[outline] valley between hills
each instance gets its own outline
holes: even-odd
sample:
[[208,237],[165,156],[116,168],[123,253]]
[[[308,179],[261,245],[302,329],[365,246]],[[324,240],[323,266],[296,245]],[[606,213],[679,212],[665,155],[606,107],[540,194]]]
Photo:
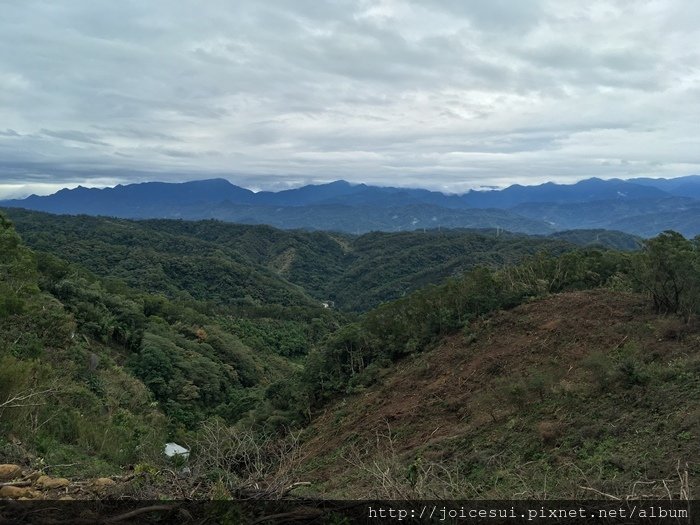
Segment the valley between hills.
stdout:
[[[606,230],[576,230],[534,235],[491,229],[443,229],[357,234],[328,231],[288,230],[207,220],[134,219],[69,215],[5,208],[0,221],[0,452],[2,497],[45,499],[225,499],[229,498],[404,499],[690,498],[699,480],[697,444],[700,430],[700,243],[670,231],[648,238]],[[163,446],[171,441],[188,449],[189,459],[164,457]]]
[[265,525],[415,523],[675,524],[700,522],[700,56],[698,46],[699,1],[407,0],[150,2],[11,0],[0,7],[0,525],[229,524]]

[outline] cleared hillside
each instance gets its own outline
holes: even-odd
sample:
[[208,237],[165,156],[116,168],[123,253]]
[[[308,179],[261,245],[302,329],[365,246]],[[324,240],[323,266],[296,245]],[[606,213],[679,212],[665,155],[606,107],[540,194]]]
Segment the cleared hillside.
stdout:
[[[699,380],[700,245],[672,232],[644,242],[641,251],[624,252],[588,247],[576,250],[560,239],[554,244],[565,248],[563,255],[545,254],[549,240],[494,232],[429,232],[417,234],[378,234],[356,237],[204,223],[91,219],[19,212],[20,224],[42,251],[27,249],[9,221],[0,220],[0,463],[14,463],[17,471],[71,477],[70,486],[82,486],[81,476],[112,476],[134,465],[136,483],[117,486],[124,496],[155,499],[172,497],[174,485],[199,498],[280,496],[290,487],[320,498],[571,497],[647,495],[685,497],[698,478],[697,456]],[[421,268],[440,267],[435,256],[485,257],[489,262],[356,316],[325,308],[284,277],[302,252],[308,263],[328,248],[324,264],[361,253],[378,262],[364,273],[383,272],[380,261],[412,277]],[[208,297],[208,290],[220,277],[206,257],[226,262],[229,249],[251,280],[232,275],[232,282],[265,292],[253,301],[239,295]],[[191,261],[193,273],[175,272],[167,286],[125,269],[144,260],[133,255],[147,249],[158,257],[148,272],[159,270],[169,258]],[[191,476],[184,480],[159,453],[166,439],[191,446]],[[570,235],[583,244],[625,240],[599,232],[575,232]],[[362,273],[352,280],[357,297],[374,292]],[[42,402],[25,406],[11,406],[26,391]],[[293,289],[310,305],[279,302]],[[93,272],[44,251],[94,266]],[[115,268],[134,279],[132,286],[117,278]],[[510,266],[507,254],[523,260]],[[194,290],[208,301],[193,300]],[[268,290],[263,277],[276,284]]]
[[386,371],[381,381],[365,390],[360,388],[332,406],[310,426],[305,446],[306,478],[314,481],[314,491],[342,497],[576,498],[651,494],[678,497],[684,488],[683,477],[687,471],[690,487],[697,486],[700,470],[697,442],[700,432],[700,326],[653,314],[647,300],[637,295],[598,290],[558,294],[496,314],[447,339],[428,352],[412,355]]

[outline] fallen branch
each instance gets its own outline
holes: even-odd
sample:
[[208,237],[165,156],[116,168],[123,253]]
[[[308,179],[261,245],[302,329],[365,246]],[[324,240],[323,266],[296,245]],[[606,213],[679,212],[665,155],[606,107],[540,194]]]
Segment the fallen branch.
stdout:
[[33,482],[29,481],[18,481],[14,482],[8,482],[0,483],[0,487],[24,487],[31,486]]
[[688,466],[686,462],[684,471],[680,471],[680,460],[678,460],[677,466],[676,470],[679,478],[680,484],[680,493],[679,495],[680,499],[688,501],[690,498],[690,489],[688,472],[687,468]]
[[128,519],[143,514],[151,512],[157,512],[170,511],[176,508],[178,505],[154,505],[152,506],[144,507],[110,518],[105,519],[103,523],[114,523]]
[[324,510],[307,508],[281,513],[261,517],[252,522],[251,525],[255,525],[269,521],[275,520],[279,522],[279,520],[296,521],[303,519],[317,518],[324,515],[326,512]]
[[44,403],[36,403],[30,402],[31,398],[55,392],[58,390],[54,388],[50,388],[39,391],[29,390],[20,392],[11,397],[7,398],[4,402],[0,403],[0,409],[33,406],[38,406]]
[[312,482],[295,482],[290,485],[283,490],[281,494],[283,496],[287,494],[296,488],[300,486],[310,486]]
[[621,501],[621,498],[605,493],[593,488],[580,486],[581,489],[592,491],[596,493],[614,500]]

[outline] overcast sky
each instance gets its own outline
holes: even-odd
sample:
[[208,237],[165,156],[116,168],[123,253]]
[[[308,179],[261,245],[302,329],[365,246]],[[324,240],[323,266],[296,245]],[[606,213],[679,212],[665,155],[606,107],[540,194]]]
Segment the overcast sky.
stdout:
[[246,187],[270,189],[337,179],[388,185],[419,186],[458,193],[472,187],[574,180],[590,177],[674,176],[700,172],[700,2],[689,0],[628,1],[564,0],[287,0],[117,0],[1,0],[0,29],[0,196],[51,192],[63,186],[102,185],[148,180],[178,181],[221,176]]

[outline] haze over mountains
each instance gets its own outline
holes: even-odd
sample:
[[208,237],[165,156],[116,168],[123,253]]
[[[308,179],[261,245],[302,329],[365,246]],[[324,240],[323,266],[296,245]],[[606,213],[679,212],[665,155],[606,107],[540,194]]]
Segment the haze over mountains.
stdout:
[[372,231],[400,231],[440,228],[497,228],[532,234],[543,234],[572,229],[613,229],[647,237],[671,229],[690,237],[700,233],[700,176],[693,175],[671,179],[636,178],[627,180],[590,178],[571,185],[548,183],[535,186],[514,185],[502,190],[471,191],[462,195],[450,195],[422,189],[371,186],[340,181],[275,192],[256,192],[234,185],[223,178],[179,183],[147,182],[102,189],[86,188],[65,189],[48,196],[31,196],[25,199],[0,201],[0,205],[61,214],[82,214],[134,218],[215,219],[246,224],[264,224],[290,229],[330,230],[357,233]]

